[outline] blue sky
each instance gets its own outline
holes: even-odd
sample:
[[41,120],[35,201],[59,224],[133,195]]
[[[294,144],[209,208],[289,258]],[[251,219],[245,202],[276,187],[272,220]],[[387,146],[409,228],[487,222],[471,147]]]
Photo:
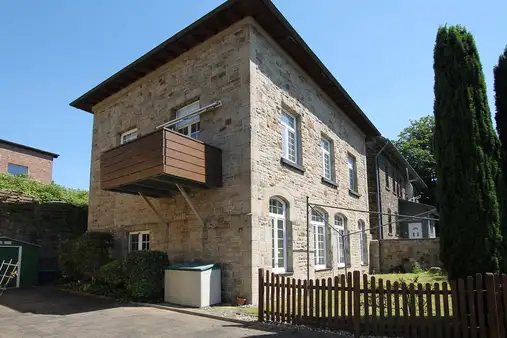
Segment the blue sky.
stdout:
[[[60,154],[54,165],[54,181],[65,186],[88,189],[92,130],[92,115],[72,108],[68,103],[220,4],[222,0],[148,1],[101,0],[79,1],[56,0],[50,1],[21,1],[3,1],[0,5],[0,118],[0,138],[26,144]],[[433,83],[432,56],[436,31],[440,24],[463,24],[474,34],[479,49],[488,87],[490,106],[494,109],[492,69],[507,42],[507,2],[502,0],[481,2],[457,0],[397,1],[273,0],[276,5],[382,133],[393,139],[409,121],[432,113],[433,97]]]

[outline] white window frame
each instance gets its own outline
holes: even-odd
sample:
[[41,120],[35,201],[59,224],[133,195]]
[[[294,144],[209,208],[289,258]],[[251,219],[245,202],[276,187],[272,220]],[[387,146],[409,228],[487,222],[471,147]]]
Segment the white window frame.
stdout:
[[359,220],[358,223],[358,231],[360,231],[359,242],[361,265],[367,265],[368,263],[367,250],[366,252],[367,246],[367,241],[365,223],[363,220]]
[[347,156],[347,164],[349,179],[349,189],[355,192],[358,192],[358,187],[357,166],[357,159],[353,155],[349,153]]
[[[276,197],[272,197],[269,201],[269,205],[270,209],[269,215],[271,223],[272,231],[272,272],[275,273],[282,273],[287,272],[287,208],[287,204],[281,199]],[[278,230],[278,223],[279,221],[283,222],[283,267],[278,266],[279,256],[278,254],[279,250],[278,243],[279,245]],[[271,212],[271,201],[275,201],[281,203],[282,207],[282,213],[275,213]]]
[[[14,175],[24,175],[28,176],[29,174],[29,170],[28,166],[26,166],[14,163],[8,163],[7,168],[9,174]],[[21,168],[21,167],[26,169],[26,172],[24,173],[11,173],[9,170],[9,166],[16,166],[17,168]]]
[[428,228],[429,226],[428,237],[431,238],[436,238],[435,225],[434,221],[429,221]]
[[[296,164],[298,164],[299,159],[298,158],[298,140],[297,121],[297,117],[285,111],[282,111],[282,116],[281,114],[280,122],[282,126],[282,156],[287,160]],[[293,134],[292,135],[294,140],[294,156],[292,159],[289,153],[289,135]],[[292,126],[284,121],[283,116],[285,116],[293,121],[293,126]]]
[[[137,128],[133,128],[125,132],[123,132],[120,136],[120,144],[124,144],[132,141],[136,139],[137,137],[137,133],[138,129]],[[134,137],[129,137],[130,135],[134,135]]]
[[[195,139],[199,139],[200,133],[200,115],[197,115],[190,118],[181,121],[175,124],[173,128],[178,132],[182,134]],[[175,115],[176,119],[189,115],[193,113],[201,108],[199,100],[196,100],[176,110]],[[196,128],[196,132],[192,132],[192,127]],[[182,130],[187,128],[186,133]]]
[[[335,226],[338,231],[337,257],[337,266],[340,267],[345,267],[346,263],[347,247],[346,249],[347,242],[344,236],[342,235],[345,235],[346,227],[346,219],[343,215],[339,214],[335,214]],[[342,244],[343,245],[343,249],[342,251],[340,245]],[[343,262],[340,262],[341,259],[343,259]]]
[[[327,268],[327,234],[326,227],[327,213],[321,210],[312,210],[311,213],[312,219],[311,223],[313,227],[314,233],[314,242],[315,250],[314,248],[315,256],[314,266],[315,270],[321,270]],[[319,227],[323,229],[323,257],[319,255],[318,244],[318,231]],[[313,218],[314,213],[320,213],[319,217],[323,220],[319,221]],[[323,262],[321,265],[317,262],[321,259],[319,258],[323,258]]]
[[333,175],[332,174],[332,167],[333,169],[331,152],[332,150],[332,142],[324,137],[323,136],[321,140],[322,162],[322,170],[323,168],[322,176],[328,180],[332,180]]
[[150,241],[151,243],[151,236],[150,231],[138,231],[136,232],[129,232],[128,235],[128,251],[132,253],[131,242],[131,236],[137,235],[138,237],[138,249],[133,251],[148,251],[152,249],[151,248],[145,249],[143,249],[143,244],[145,243],[143,240],[143,235],[148,234],[150,237],[148,242],[148,246],[151,246]]

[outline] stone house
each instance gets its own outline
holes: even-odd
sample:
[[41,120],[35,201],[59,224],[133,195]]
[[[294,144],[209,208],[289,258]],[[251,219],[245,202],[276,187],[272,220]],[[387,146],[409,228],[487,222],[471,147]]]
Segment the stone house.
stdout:
[[[183,30],[74,101],[71,105],[94,115],[89,210],[89,230],[114,232],[119,242],[118,254],[124,254],[130,250],[161,250],[167,252],[171,262],[198,260],[221,263],[223,296],[227,301],[239,295],[256,303],[258,268],[298,278],[323,278],[336,275],[348,268],[368,271],[370,232],[364,231],[369,227],[366,148],[366,139],[381,135],[332,75],[269,0],[233,0],[227,2]],[[366,211],[356,212],[326,207],[307,207],[307,198],[313,203]],[[355,234],[344,239],[347,232]]]
[[52,176],[53,160],[60,155],[43,150],[16,143],[9,141],[0,139],[0,172],[8,173],[16,175],[21,174],[27,175],[34,179],[35,179],[44,183],[52,183]]
[[370,217],[371,234],[373,239],[420,238],[432,238],[436,236],[434,219],[438,218],[434,207],[418,202],[418,192],[427,187],[425,183],[393,144],[386,138],[380,136],[373,138],[367,142],[367,161],[369,197]]

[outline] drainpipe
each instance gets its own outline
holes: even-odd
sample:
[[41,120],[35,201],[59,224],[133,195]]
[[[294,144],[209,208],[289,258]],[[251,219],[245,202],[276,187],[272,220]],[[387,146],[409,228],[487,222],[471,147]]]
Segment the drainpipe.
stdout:
[[381,204],[380,183],[380,178],[379,165],[378,158],[379,156],[383,151],[389,142],[389,140],[386,140],[386,142],[379,152],[376,154],[375,159],[376,182],[377,196],[377,205],[379,214],[378,215],[378,240],[383,239],[381,238],[382,232],[382,217],[381,208],[382,204]]

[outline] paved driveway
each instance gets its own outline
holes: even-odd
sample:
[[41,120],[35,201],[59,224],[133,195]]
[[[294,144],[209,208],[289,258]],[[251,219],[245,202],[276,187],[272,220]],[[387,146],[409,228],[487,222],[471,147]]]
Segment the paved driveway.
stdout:
[[257,323],[253,324],[241,324],[220,320],[201,317],[148,307],[137,307],[88,296],[73,294],[57,290],[50,287],[41,287],[23,290],[8,290],[0,299],[0,337],[99,337],[103,338],[116,337],[179,337],[187,338],[196,337],[274,337],[279,338],[298,337],[338,337],[337,335],[289,330],[277,330],[270,326],[264,326]]

